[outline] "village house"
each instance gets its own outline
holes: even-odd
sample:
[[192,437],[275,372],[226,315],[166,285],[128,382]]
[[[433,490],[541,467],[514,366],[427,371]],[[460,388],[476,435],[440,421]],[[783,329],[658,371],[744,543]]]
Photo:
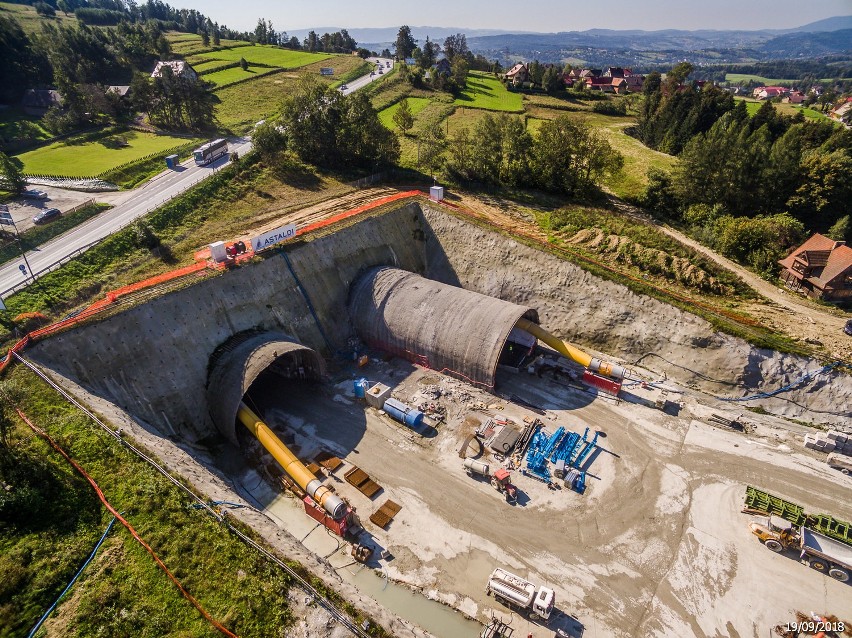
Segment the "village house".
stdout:
[[782,267],[780,277],[790,289],[811,297],[833,302],[852,300],[852,249],[843,241],[836,241],[817,233],[779,262]]
[[831,110],[829,114],[830,117],[837,120],[842,120],[845,115],[852,109],[852,97],[846,97]]
[[805,94],[800,91],[791,91],[788,96],[782,99],[782,102],[794,104],[801,104],[805,98]]
[[523,63],[516,63],[505,75],[505,79],[510,82],[515,86],[521,85],[529,80],[529,74],[528,67]]
[[784,87],[772,86],[756,87],[753,92],[753,97],[759,100],[771,99],[773,98],[785,96],[790,90]]
[[608,93],[616,91],[613,85],[613,79],[609,77],[599,76],[597,77],[587,77],[585,80],[587,89],[592,90],[600,91]]
[[452,73],[452,69],[451,64],[447,58],[442,58],[432,67],[433,73],[442,75],[445,77],[449,77]]
[[152,78],[162,77],[164,68],[169,67],[175,77],[179,76],[193,81],[197,80],[198,76],[196,72],[188,62],[180,60],[175,60],[171,61],[158,61],[151,75]]
[[41,117],[52,107],[61,108],[64,106],[64,100],[61,94],[57,91],[53,89],[28,89],[25,92],[21,102],[21,106],[26,114],[29,115]]

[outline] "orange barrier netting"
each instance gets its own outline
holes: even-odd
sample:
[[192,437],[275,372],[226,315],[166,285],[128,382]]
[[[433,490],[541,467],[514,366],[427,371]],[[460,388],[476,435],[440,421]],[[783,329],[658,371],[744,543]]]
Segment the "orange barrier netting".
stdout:
[[237,636],[212,617],[201,605],[181,584],[155,552],[141,537],[129,522],[108,502],[99,486],[89,474],[75,461],[42,429],[36,426],[19,408],[15,407],[17,414],[34,432],[43,438],[60,454],[86,479],[95,491],[99,499],[109,512],[120,522],[151,556],[156,563],[167,575],[173,583],[177,586],[181,593],[202,615],[213,627],[223,634],[231,638],[238,638]]
[[416,190],[412,190],[384,197],[326,219],[318,221],[298,230],[298,234],[304,234],[330,225],[342,220],[367,211],[385,204],[407,198],[418,196],[424,196],[423,192]]
[[[191,265],[126,286],[107,293],[104,298],[94,303],[73,317],[65,319],[30,333],[13,346],[5,358],[0,363],[0,374],[2,374],[13,358],[12,353],[19,353],[33,341],[80,322],[93,316],[122,296],[137,291],[209,268],[224,269],[227,264],[213,264],[202,260]],[[544,246],[564,252],[611,272],[661,292],[680,301],[696,306],[746,325],[761,326],[760,322],[748,317],[710,306],[689,297],[661,288],[590,257],[573,253],[552,245],[538,237],[514,228],[513,233]],[[464,206],[443,200],[439,202],[431,199],[425,192],[418,190],[410,190],[383,197],[320,221],[308,225],[298,230],[298,235],[303,235],[392,202],[414,197],[421,197],[494,225],[488,218]],[[256,254],[252,250],[236,257],[232,263],[240,263],[248,260]],[[199,260],[209,258],[209,247],[195,252],[195,258]]]

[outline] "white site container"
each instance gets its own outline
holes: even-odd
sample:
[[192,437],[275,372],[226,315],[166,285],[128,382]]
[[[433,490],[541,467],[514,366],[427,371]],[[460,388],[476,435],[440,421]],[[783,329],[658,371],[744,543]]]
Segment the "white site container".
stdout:
[[430,198],[436,201],[442,201],[444,198],[444,188],[440,186],[431,186],[430,189]]
[[223,241],[218,241],[213,243],[209,244],[210,253],[213,260],[218,263],[223,262],[227,260],[226,248]]

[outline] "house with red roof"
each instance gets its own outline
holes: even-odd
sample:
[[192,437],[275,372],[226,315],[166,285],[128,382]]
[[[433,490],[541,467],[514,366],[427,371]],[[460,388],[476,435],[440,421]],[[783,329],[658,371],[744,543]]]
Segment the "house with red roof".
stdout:
[[817,233],[779,262],[782,268],[780,277],[789,288],[811,297],[833,302],[852,300],[852,249],[843,241],[837,241]]
[[774,86],[766,86],[755,88],[753,92],[753,97],[759,100],[772,99],[772,98],[781,97],[789,93],[789,89],[784,87]]
[[529,70],[526,64],[522,63],[516,63],[505,75],[505,79],[512,82],[512,84],[516,86],[528,81],[529,79]]

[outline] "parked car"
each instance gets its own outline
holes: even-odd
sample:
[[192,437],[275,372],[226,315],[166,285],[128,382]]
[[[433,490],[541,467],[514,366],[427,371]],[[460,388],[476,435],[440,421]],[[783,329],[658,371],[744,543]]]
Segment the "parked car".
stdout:
[[848,335],[852,336],[852,319],[851,319],[846,322],[844,329],[844,332]]
[[339,90],[344,91],[344,90],[348,90],[348,85],[344,84],[342,84],[339,88]]
[[44,200],[48,199],[48,194],[44,191],[36,189],[29,189],[24,191],[23,195],[25,198],[34,199]]
[[48,222],[54,219],[59,217],[61,214],[60,210],[56,208],[50,208],[42,211],[35,215],[32,219],[34,224],[43,224]]

